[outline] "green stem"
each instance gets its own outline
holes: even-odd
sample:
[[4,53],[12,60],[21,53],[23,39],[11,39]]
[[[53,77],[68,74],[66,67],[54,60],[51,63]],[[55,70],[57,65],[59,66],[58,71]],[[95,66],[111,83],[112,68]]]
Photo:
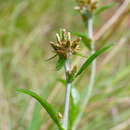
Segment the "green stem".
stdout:
[[[95,79],[96,73],[96,60],[94,60],[91,67],[91,74],[89,86],[86,86],[85,92],[85,96],[83,102],[81,106],[81,109],[74,124],[73,129],[73,130],[77,130],[76,129],[78,125],[81,120],[82,117],[87,104],[88,104],[89,101],[91,97],[93,88],[94,86]],[[91,54],[95,53],[95,44],[93,40],[93,20],[92,16],[90,17],[89,18],[87,23],[89,24],[87,24],[88,28],[88,34],[89,38],[93,41],[91,45],[92,50],[91,53]]]
[[71,82],[67,79],[69,79],[68,74],[69,71],[70,73],[70,68],[71,70],[69,60],[66,60],[65,65],[66,80],[67,82],[66,89],[65,102],[64,111],[63,122],[63,126],[65,130],[68,130],[68,125],[69,111],[69,104],[70,100],[71,86]]

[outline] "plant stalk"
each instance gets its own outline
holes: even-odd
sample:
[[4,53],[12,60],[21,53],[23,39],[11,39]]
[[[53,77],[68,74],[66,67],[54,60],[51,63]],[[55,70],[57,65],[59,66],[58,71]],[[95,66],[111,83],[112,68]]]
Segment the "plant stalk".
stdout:
[[70,72],[70,68],[71,70],[70,65],[68,58],[65,63],[65,71],[67,84],[66,85],[66,89],[65,102],[64,110],[63,121],[63,128],[66,130],[68,130],[68,125],[69,111],[69,104],[70,100],[71,86],[71,82],[69,81],[68,72]]
[[[79,115],[78,115],[73,127],[73,130],[77,130],[76,129],[79,123],[80,122],[84,112],[85,108],[88,103],[89,99],[90,100],[92,93],[92,92],[94,85],[96,73],[96,60],[94,60],[91,67],[91,72],[90,81],[88,86],[86,86],[85,91],[85,96],[83,102],[81,106],[81,111],[80,109]],[[92,40],[91,47],[92,51],[91,49],[91,54],[95,53],[95,44],[93,38],[93,19],[91,15],[88,19],[87,23],[88,29],[88,35],[91,40]]]

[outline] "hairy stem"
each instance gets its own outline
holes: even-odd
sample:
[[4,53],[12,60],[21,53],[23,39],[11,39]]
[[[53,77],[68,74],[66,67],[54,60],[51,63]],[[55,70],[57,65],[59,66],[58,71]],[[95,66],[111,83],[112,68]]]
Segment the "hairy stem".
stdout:
[[68,74],[69,71],[70,73],[70,65],[69,60],[66,60],[65,65],[66,80],[67,82],[66,89],[65,102],[64,111],[63,122],[63,126],[65,130],[68,130],[68,124],[69,110],[70,94],[71,92],[71,82],[67,79],[69,79]]
[[[85,96],[83,102],[81,106],[81,111],[80,109],[79,115],[78,115],[73,127],[73,130],[77,130],[76,129],[83,115],[85,108],[88,103],[89,99],[91,98],[92,92],[94,85],[96,73],[96,60],[94,60],[91,67],[91,74],[90,81],[89,85],[86,86],[85,92]],[[95,53],[95,44],[93,40],[93,18],[91,17],[90,16],[87,22],[88,30],[88,34],[89,38],[92,40],[91,49],[92,47],[91,54]]]

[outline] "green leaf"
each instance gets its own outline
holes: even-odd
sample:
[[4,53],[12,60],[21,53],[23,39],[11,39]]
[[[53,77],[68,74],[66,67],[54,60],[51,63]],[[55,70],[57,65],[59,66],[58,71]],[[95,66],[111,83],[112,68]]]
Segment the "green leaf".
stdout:
[[57,56],[57,54],[47,59],[46,61],[50,61],[51,60]]
[[63,57],[59,57],[59,58],[56,64],[56,70],[58,71],[64,66],[65,62],[65,58]]
[[118,83],[120,83],[118,82],[122,80],[122,79],[127,77],[128,76],[129,78],[130,72],[130,64],[129,66],[124,68],[124,69],[117,73],[118,74],[114,76],[112,82],[113,84]]
[[33,92],[29,90],[25,89],[17,89],[18,92],[26,94],[31,96],[39,102],[48,113],[53,121],[55,122],[59,129],[60,130],[64,130],[62,127],[61,123],[57,115],[57,113],[51,104],[50,104],[45,100],[40,97],[40,96]]
[[78,53],[74,54],[83,58],[87,58],[87,57],[80,53]]
[[80,37],[84,45],[90,50],[91,50],[91,39],[86,35],[88,34],[76,32],[73,32],[71,33],[79,37]]
[[78,91],[74,86],[71,90],[71,98],[70,107],[69,120],[69,129],[72,129],[74,123],[77,117],[78,112],[79,114],[80,106],[79,108],[80,104],[79,106],[80,96]]
[[72,99],[74,104],[77,105],[79,103],[80,97],[78,90],[74,87],[71,89],[71,93]]
[[99,8],[95,11],[95,15],[99,15],[104,11],[110,8],[111,8],[117,4],[114,2],[112,3],[111,3],[107,5],[103,6]]
[[81,67],[79,71],[77,73],[75,77],[75,78],[81,74],[94,60],[100,55],[106,51],[114,45],[112,44],[110,45],[109,45],[105,47],[100,49],[90,56]]
[[42,124],[42,118],[40,112],[42,108],[40,104],[36,103],[35,106],[34,110],[33,111],[32,119],[29,125],[29,128],[26,130],[39,130]]
[[59,78],[58,81],[64,85],[66,85],[66,80],[65,80],[61,78]]

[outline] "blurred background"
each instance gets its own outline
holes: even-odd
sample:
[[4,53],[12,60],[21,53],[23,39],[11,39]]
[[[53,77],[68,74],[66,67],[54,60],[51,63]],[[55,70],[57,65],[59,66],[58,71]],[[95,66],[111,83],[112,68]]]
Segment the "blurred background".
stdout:
[[[65,88],[61,81],[60,77],[64,78],[64,71],[62,70],[56,73],[55,67],[56,59],[49,61],[45,60],[54,55],[49,42],[55,40],[55,33],[61,28],[65,28],[73,32],[83,32],[87,31],[80,15],[74,8],[77,3],[73,0],[7,0],[0,0],[0,130],[54,130],[55,128],[54,124],[46,112],[42,109],[40,105],[30,97],[25,95],[16,93],[16,88],[26,88],[35,91],[51,103],[62,113],[63,111]],[[130,4],[130,0],[102,0],[102,5],[112,2],[117,3],[112,7],[101,14],[95,17],[94,24],[95,29],[94,33],[97,45],[97,49],[106,44],[113,43],[117,44],[111,50],[98,58],[97,73],[96,81],[92,95],[92,97],[86,109],[83,117],[79,125],[78,130],[130,130]],[[87,70],[86,73],[82,74],[81,78],[77,80],[76,87],[81,95],[82,95],[86,85],[88,84],[90,75],[90,70]],[[89,55],[89,51],[81,43],[81,51],[85,56]],[[80,64],[84,59],[79,57],[72,60],[74,64]]]

